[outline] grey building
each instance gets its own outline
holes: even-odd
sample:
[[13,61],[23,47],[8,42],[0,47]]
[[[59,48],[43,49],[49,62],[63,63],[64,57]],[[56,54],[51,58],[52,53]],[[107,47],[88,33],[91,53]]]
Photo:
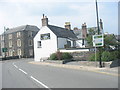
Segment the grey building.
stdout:
[[[34,47],[33,43],[33,39],[35,35],[36,35],[39,30],[40,29],[36,26],[30,25],[24,25],[22,26],[21,26],[9,29],[6,29],[5,34],[4,32],[1,36],[0,34],[0,52],[1,56],[5,56],[8,57],[13,56],[26,57],[24,58],[34,57],[34,52],[33,47]],[[5,52],[4,53],[3,48],[7,48],[7,52]]]

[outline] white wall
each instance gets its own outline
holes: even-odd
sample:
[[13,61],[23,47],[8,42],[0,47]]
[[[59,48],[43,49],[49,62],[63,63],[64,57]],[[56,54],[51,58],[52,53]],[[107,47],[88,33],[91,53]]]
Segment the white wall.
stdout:
[[81,40],[77,40],[76,43],[76,47],[79,47],[77,48],[81,47],[85,47],[85,45],[82,45],[83,41]]
[[[39,61],[44,58],[51,56],[49,55],[57,51],[57,38],[55,34],[46,26],[45,26],[43,27],[42,27],[35,37],[34,40],[34,55],[35,55],[34,59],[35,61]],[[45,33],[50,33],[50,39],[46,40],[40,40],[40,33],[41,34],[47,34]],[[40,41],[41,41],[42,46],[40,47],[42,48],[38,48],[37,46],[37,42]]]

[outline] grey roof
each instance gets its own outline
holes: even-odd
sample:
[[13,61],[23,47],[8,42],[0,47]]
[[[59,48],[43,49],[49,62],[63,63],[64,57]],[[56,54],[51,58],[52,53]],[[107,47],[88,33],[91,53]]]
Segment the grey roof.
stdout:
[[78,39],[82,39],[82,30],[80,29],[76,30],[73,30],[73,32],[74,32]]
[[68,38],[74,40],[78,39],[77,38],[73,31],[74,30],[69,30],[65,28],[60,27],[51,25],[48,25],[48,27],[57,37]]
[[39,28],[37,26],[31,25],[22,25],[24,26],[20,26],[13,28],[8,29],[5,33],[6,34],[12,33],[20,31],[28,30],[33,31],[37,31],[35,32],[39,31]]

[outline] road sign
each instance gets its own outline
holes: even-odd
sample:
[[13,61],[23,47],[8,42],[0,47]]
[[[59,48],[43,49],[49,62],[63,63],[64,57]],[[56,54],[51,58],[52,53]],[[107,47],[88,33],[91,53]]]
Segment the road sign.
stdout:
[[2,48],[2,52],[7,52],[7,48]]
[[93,46],[96,47],[100,47],[104,45],[104,40],[103,35],[93,35]]

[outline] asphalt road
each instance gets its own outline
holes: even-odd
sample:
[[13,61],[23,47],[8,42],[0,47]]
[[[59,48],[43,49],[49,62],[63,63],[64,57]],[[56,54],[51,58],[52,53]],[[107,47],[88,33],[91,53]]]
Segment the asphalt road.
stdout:
[[36,65],[28,63],[31,60],[27,60],[21,59],[23,60],[11,60],[2,62],[2,88],[118,88],[118,77],[116,76],[107,75],[93,72],[80,70],[76,70],[63,68],[54,67],[46,65]]

